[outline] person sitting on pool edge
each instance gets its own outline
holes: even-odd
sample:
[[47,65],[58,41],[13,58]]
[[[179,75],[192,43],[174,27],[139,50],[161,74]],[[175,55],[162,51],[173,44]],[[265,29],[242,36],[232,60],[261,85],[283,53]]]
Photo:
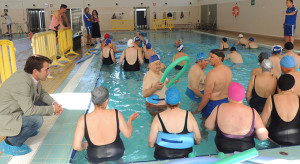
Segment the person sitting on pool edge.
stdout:
[[146,109],[151,113],[149,114],[154,115],[166,109],[166,103],[164,99],[165,95],[165,91],[167,90],[166,85],[169,81],[167,78],[164,83],[160,82],[160,80],[163,74],[161,71],[161,65],[159,56],[156,54],[152,56],[151,55],[149,62],[149,70],[144,77],[143,82],[143,95],[146,99]]
[[106,39],[105,41],[106,45],[101,52],[101,59],[103,63],[103,65],[110,65],[114,63],[116,63],[116,58],[115,60],[114,52],[112,47],[112,43],[110,39]]
[[145,55],[144,56],[145,60],[144,63],[149,63],[149,61],[150,57],[154,55],[155,54],[156,54],[154,49],[152,47],[151,43],[147,43],[146,46],[146,50],[144,52]]
[[232,47],[230,50],[230,54],[225,57],[224,60],[226,60],[230,59],[230,62],[238,64],[239,63],[243,63],[243,59],[241,55],[237,52],[235,47]]
[[261,64],[264,59],[269,59],[269,54],[264,52],[261,52],[258,57],[259,67],[258,68],[254,68],[251,72],[251,77],[255,75],[258,75],[262,73],[262,71]]
[[300,72],[296,70],[296,64],[295,59],[291,56],[287,55],[283,57],[280,61],[281,69],[283,74],[289,74],[293,75],[293,76],[295,79],[295,86],[294,86],[295,88],[294,93],[300,96]]
[[249,38],[249,42],[250,43],[246,44],[245,48],[249,48],[254,49],[258,48],[258,45],[254,42],[254,38],[252,37]]
[[121,68],[124,59],[124,66],[123,66],[125,71],[139,71],[140,69],[140,65],[144,64],[143,63],[143,59],[141,53],[138,52],[140,51],[135,48],[134,47],[134,43],[132,39],[129,39],[127,43],[128,48],[124,50],[119,60],[119,64]]
[[196,63],[194,66],[192,66],[188,74],[188,86],[185,93],[190,99],[197,102],[198,103],[200,103],[204,94],[205,83],[206,77],[204,70],[207,66],[208,62],[207,55],[206,55],[202,52],[201,52],[197,54]]
[[[173,62],[177,59],[184,56],[188,56],[187,54],[183,52],[184,46],[181,44],[179,44],[177,48],[177,54],[174,55],[172,59],[172,63]],[[184,61],[180,62],[177,66],[176,64],[175,69],[180,70],[183,68],[186,62],[187,61]]]
[[228,87],[232,81],[232,72],[230,68],[223,64],[223,62],[225,55],[222,51],[218,49],[215,49],[210,52],[209,57],[209,64],[213,66],[214,67],[207,75],[205,84],[204,95],[201,102],[198,107],[194,112],[193,110],[193,114],[196,114],[200,112],[204,118],[207,118],[215,107],[220,104],[223,103],[228,103]]
[[294,94],[294,90],[295,80],[293,76],[289,74],[285,74],[280,77],[277,84],[280,91],[279,93],[268,97],[266,104],[261,115],[264,125],[267,126],[268,122],[270,122],[268,127],[269,135],[270,139],[277,144],[289,146],[292,145],[300,145],[300,110],[299,112],[300,106],[300,98],[298,95]]
[[264,59],[262,63],[261,64],[262,72],[261,74],[252,76],[249,81],[246,96],[247,101],[249,105],[257,111],[261,113],[265,105],[267,98],[272,95],[276,92],[277,83],[277,79],[275,73],[274,75],[272,71],[273,69],[273,64],[271,60],[269,59]]
[[[104,87],[96,87],[91,93],[91,98],[93,103],[95,107],[94,111],[88,114],[82,115],[78,121],[76,129],[74,136],[73,147],[75,151],[81,151],[87,149],[87,158],[89,162],[94,163],[100,163],[106,161],[115,161],[120,159],[124,154],[125,149],[123,143],[122,139],[120,137],[120,131],[125,138],[130,138],[133,130],[132,122],[140,115],[136,112],[129,116],[128,122],[127,124],[121,112],[116,109],[106,109],[109,101],[109,91]],[[81,143],[84,137],[86,138],[87,142]]]
[[205,127],[209,130],[216,131],[215,142],[218,151],[225,153],[232,153],[236,151],[242,152],[251,148],[255,147],[254,137],[260,140],[266,140],[268,137],[268,132],[263,123],[261,119],[259,114],[252,108],[243,104],[243,100],[245,97],[245,91],[244,87],[240,83],[232,82],[228,88],[228,95],[229,103],[219,104],[212,112],[205,122]]
[[240,44],[240,45],[245,46],[249,44],[249,41],[245,38],[244,38],[242,34],[239,34],[238,38],[239,36],[237,43],[235,44],[236,46]]
[[223,37],[225,38],[222,38],[222,42],[220,46],[220,50],[226,51],[229,50],[229,46],[227,42],[227,38]]
[[[184,158],[188,157],[189,153],[193,152],[193,144],[199,145],[201,141],[201,137],[200,130],[198,126],[197,122],[192,114],[188,111],[180,108],[180,99],[181,101],[179,90],[175,87],[171,87],[166,91],[165,95],[167,107],[167,110],[157,114],[153,120],[148,140],[148,144],[150,148],[155,147],[154,157],[158,160],[180,158]],[[177,143],[173,144],[165,140],[180,141],[184,143],[179,144]]]

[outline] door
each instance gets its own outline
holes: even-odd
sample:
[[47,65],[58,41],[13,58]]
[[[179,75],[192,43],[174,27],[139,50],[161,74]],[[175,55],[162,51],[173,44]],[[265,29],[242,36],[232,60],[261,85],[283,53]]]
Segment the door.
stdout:
[[137,8],[133,9],[135,10],[135,27],[138,29],[146,29],[148,28],[147,17],[147,8]]
[[45,27],[45,18],[44,9],[27,9],[27,13],[29,26],[30,31],[35,32],[45,31],[46,30]]

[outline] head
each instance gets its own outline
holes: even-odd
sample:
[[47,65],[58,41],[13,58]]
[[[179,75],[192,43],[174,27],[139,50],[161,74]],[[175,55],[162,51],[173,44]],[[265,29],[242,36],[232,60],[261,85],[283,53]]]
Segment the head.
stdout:
[[141,40],[140,41],[140,37],[136,36],[135,38],[134,36],[134,43],[138,45],[139,45]]
[[129,48],[130,48],[134,46],[134,41],[131,39],[130,38],[127,42],[128,49]]
[[105,87],[98,87],[94,89],[91,93],[91,97],[92,101],[96,108],[98,107],[102,108],[106,108],[107,104],[108,104],[109,92]]
[[295,80],[294,76],[289,74],[283,74],[285,75],[281,75],[277,82],[278,89],[282,91],[294,90]]
[[226,43],[227,42],[227,38],[225,36],[224,38],[223,36],[222,41]]
[[296,63],[294,57],[287,55],[283,57],[280,61],[281,69],[284,74],[285,74],[291,71],[292,70],[294,70],[296,66]]
[[44,56],[40,55],[30,55],[25,64],[24,71],[33,76],[36,80],[41,81],[45,81],[50,73],[49,69],[49,65],[53,62],[50,59]]
[[273,68],[273,64],[272,60],[268,59],[264,59],[261,64],[262,71],[265,72],[272,72]]
[[207,68],[208,63],[208,59],[207,55],[202,52],[199,52],[197,55],[196,60],[196,64],[197,64],[203,69]]
[[4,16],[7,16],[9,14],[5,13]]
[[230,52],[231,50],[231,53],[237,50],[236,49],[235,47],[231,47]]
[[239,34],[238,36],[239,40],[241,38],[243,38],[243,34]]
[[156,55],[152,55],[149,60],[149,67],[151,71],[155,72],[159,72],[161,67],[160,63],[160,59],[159,55],[155,54]]
[[107,46],[111,46],[111,39],[107,39],[106,38],[105,43]]
[[136,36],[140,36],[141,33],[138,31],[136,32]]
[[106,33],[104,37],[104,39],[109,39],[110,38],[110,34],[108,34]]
[[60,9],[64,14],[67,10],[67,5],[63,4],[61,4]]
[[178,52],[182,52],[184,48],[183,44],[179,44],[177,47]]
[[180,43],[180,42],[176,40],[175,43],[176,48]]
[[286,0],[286,6],[289,8],[293,6],[293,0]]
[[252,37],[250,37],[249,40],[250,42],[254,42],[254,38]]
[[239,83],[235,82],[233,82],[229,85],[228,90],[228,96],[229,100],[234,102],[238,102],[242,103],[242,102],[245,97],[245,90],[243,86]]
[[282,47],[279,45],[274,45],[272,48],[272,54],[276,55],[280,55],[282,52]]
[[168,108],[172,109],[176,108],[180,106],[180,99],[181,99],[179,90],[175,87],[174,86],[169,88],[168,88],[166,92],[165,93],[165,100]]
[[264,59],[268,59],[269,58],[269,54],[265,52],[261,52],[258,57],[258,62],[261,64]]
[[212,49],[214,50],[210,51],[209,55],[209,59],[207,60],[209,60],[209,64],[213,66],[214,66],[219,63],[222,63],[225,57],[225,55],[221,50],[217,49]]
[[292,50],[294,49],[294,44],[291,42],[287,42],[287,44],[286,42],[284,46],[285,50],[289,50],[287,51]]
[[97,10],[93,10],[92,13],[93,15],[97,15],[98,17],[98,13]]
[[146,49],[151,49],[151,47],[152,47],[150,43],[147,43],[146,45]]
[[86,7],[84,10],[85,13],[89,13],[89,7]]

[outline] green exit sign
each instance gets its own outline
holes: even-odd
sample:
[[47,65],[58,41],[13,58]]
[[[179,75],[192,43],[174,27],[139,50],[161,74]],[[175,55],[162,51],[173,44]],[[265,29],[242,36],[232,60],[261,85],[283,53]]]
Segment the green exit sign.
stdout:
[[251,0],[251,6],[254,5],[255,5],[255,0]]

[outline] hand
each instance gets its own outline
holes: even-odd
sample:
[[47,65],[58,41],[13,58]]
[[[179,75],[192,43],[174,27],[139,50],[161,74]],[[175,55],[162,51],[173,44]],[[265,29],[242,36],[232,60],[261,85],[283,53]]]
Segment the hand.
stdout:
[[163,83],[159,81],[159,83],[158,81],[155,85],[155,87],[158,91],[158,89],[162,89],[164,87],[164,83]]
[[287,15],[285,11],[282,11],[283,15]]
[[200,113],[200,111],[196,110],[191,113],[194,115]]
[[61,105],[56,102],[53,103],[55,109],[54,113],[56,116],[60,115],[63,111],[64,109],[62,107],[62,105]]
[[82,142],[82,147],[83,149],[87,149],[88,145],[87,141],[86,140],[83,144]]
[[136,119],[139,115],[139,113],[137,112],[133,113],[129,118],[129,120],[133,121],[136,120]]

